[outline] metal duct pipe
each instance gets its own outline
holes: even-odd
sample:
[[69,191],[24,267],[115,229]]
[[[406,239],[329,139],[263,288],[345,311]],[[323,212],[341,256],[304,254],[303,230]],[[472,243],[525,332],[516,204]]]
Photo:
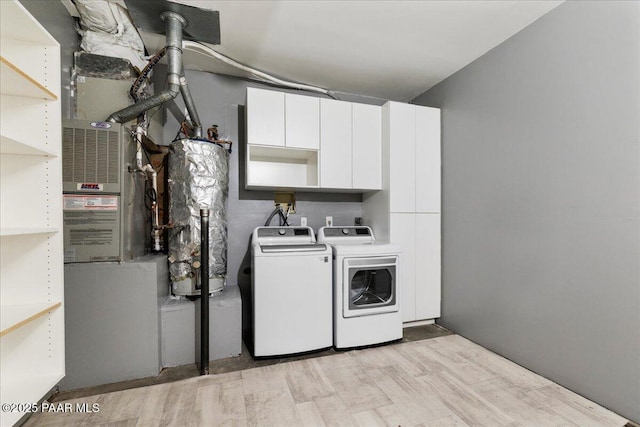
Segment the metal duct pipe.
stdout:
[[163,12],[160,17],[167,22],[166,32],[167,36],[167,56],[169,67],[168,73],[168,78],[176,79],[188,112],[193,131],[193,138],[202,138],[202,129],[199,117],[185,78],[184,73],[182,57],[182,29],[187,23],[180,15],[173,12]]
[[161,17],[165,23],[166,43],[166,53],[168,64],[168,75],[167,77],[172,83],[179,84],[179,79],[182,74],[183,65],[182,62],[182,28],[186,26],[187,23],[182,16],[173,12],[166,11],[161,14]]
[[200,120],[194,104],[192,96],[187,84],[186,79],[183,74],[180,78],[180,90],[188,112],[193,129],[193,138],[198,139],[202,137],[202,128]]
[[[173,12],[166,11],[161,14],[161,17],[165,23],[166,43],[166,53],[168,64],[167,89],[158,94],[120,110],[110,115],[107,119],[107,121],[119,123],[125,123],[137,117],[150,109],[160,105],[175,98],[179,92],[185,93],[181,85],[181,77],[183,74],[182,51],[182,30],[187,24],[186,20],[180,15]],[[193,124],[194,130],[201,132],[198,116],[193,105],[193,103],[187,88],[186,92],[190,100],[185,99],[191,119],[198,121],[197,125]],[[186,86],[186,79],[184,83]]]

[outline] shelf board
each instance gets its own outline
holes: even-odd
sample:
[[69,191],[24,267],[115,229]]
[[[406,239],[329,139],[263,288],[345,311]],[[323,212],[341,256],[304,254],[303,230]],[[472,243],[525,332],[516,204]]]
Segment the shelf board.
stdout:
[[249,154],[250,158],[255,159],[262,159],[270,161],[302,161],[306,162],[313,158],[317,160],[319,149],[306,149],[285,147],[248,144]]
[[312,191],[321,190],[318,186],[298,185],[292,186],[267,184],[259,183],[261,184],[250,183],[245,186],[245,189],[249,190],[268,191]]
[[255,191],[269,191],[276,192],[287,191],[302,192],[348,194],[359,194],[380,191],[380,189],[345,188],[338,188],[314,186],[282,186],[259,183],[248,183],[244,186],[246,190]]
[[56,157],[59,156],[55,153],[37,148],[25,143],[4,135],[0,135],[0,153],[5,154],[9,154],[28,155],[37,156]]
[[5,58],[0,55],[0,72],[2,79],[1,91],[3,95],[20,96],[48,100],[57,100],[57,96],[51,91]]
[[17,305],[0,306],[0,337],[5,335],[35,320],[60,307],[62,302],[57,301],[55,302],[47,302],[31,304]]
[[[53,372],[43,372],[41,367],[40,369],[33,369],[32,372],[17,372],[5,373],[1,378],[1,392],[3,401],[12,402],[38,402],[50,392],[64,377],[64,372],[59,369]],[[15,425],[27,412],[13,412],[3,413],[2,418],[2,425]],[[0,0],[1,3],[6,0]]]
[[2,227],[0,230],[0,236],[16,236],[23,235],[42,234],[46,234],[55,233],[59,232],[59,228],[55,227]]
[[22,402],[37,402],[49,391],[55,387],[64,377],[64,373],[60,371],[49,373],[42,372],[41,370],[35,370],[28,375],[20,375],[16,378],[12,378],[6,379],[2,376],[2,388],[3,400],[5,397],[5,389],[11,391],[11,401]]

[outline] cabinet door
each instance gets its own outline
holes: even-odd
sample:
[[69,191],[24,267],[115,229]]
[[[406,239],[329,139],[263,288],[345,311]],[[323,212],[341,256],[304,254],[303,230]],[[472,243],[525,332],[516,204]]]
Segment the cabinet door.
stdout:
[[319,137],[320,133],[319,125],[320,117],[320,113],[319,98],[292,94],[285,94],[285,134],[286,146],[292,148],[319,149],[320,141]]
[[416,238],[415,263],[416,286],[415,290],[416,320],[440,318],[441,288],[441,215],[436,213],[429,214],[416,214],[416,228],[415,232]]
[[432,213],[441,211],[441,155],[440,132],[440,110],[435,108],[425,107],[416,107],[416,147],[415,151],[416,173],[416,212],[428,212]]
[[320,99],[320,106],[320,188],[352,188],[352,104],[348,102],[325,99]]
[[392,102],[389,105],[389,115],[390,180],[390,212],[415,212],[415,105]]
[[416,306],[415,301],[416,297],[415,278],[415,246],[416,242],[415,223],[415,214],[397,214],[392,213],[390,216],[390,242],[399,245],[402,250],[400,257],[400,269],[397,283],[398,293],[400,300],[400,308],[403,322],[416,320]]
[[285,146],[285,93],[252,88],[247,88],[247,140],[249,144],[254,144],[276,146]]
[[382,116],[381,107],[372,105],[360,104],[353,103],[353,113],[352,129],[353,139],[353,188],[378,190],[382,188]]

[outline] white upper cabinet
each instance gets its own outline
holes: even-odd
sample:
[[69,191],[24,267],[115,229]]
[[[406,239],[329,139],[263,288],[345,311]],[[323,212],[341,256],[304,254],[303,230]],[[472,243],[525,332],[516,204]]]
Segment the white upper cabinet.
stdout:
[[290,148],[313,149],[320,149],[320,109],[319,98],[286,93],[285,96],[285,146]]
[[416,146],[415,150],[416,174],[416,196],[415,200],[416,212],[423,213],[436,213],[441,211],[441,157],[440,134],[440,109],[416,106]]
[[415,151],[415,137],[416,133],[415,116],[415,105],[393,102],[389,102],[382,108],[389,108],[388,114],[385,114],[384,133],[388,132],[390,144],[390,205],[390,212],[415,212],[416,177]]
[[247,152],[246,189],[311,189],[334,190],[342,192],[353,192],[382,190],[382,107],[260,89],[248,88],[246,109],[247,127]]
[[352,144],[353,188],[360,189],[378,190],[382,189],[382,109],[380,106],[352,103]]
[[253,88],[247,88],[247,139],[250,144],[259,145],[319,150],[319,98]]
[[321,141],[320,150],[320,186],[324,188],[330,188],[349,189],[353,187],[352,180],[352,104],[348,102],[326,99],[320,99],[320,115],[321,119],[320,128]]
[[284,188],[288,189],[303,188],[307,189],[318,188],[319,170],[318,166],[319,138],[319,99],[275,91],[252,88],[247,88],[246,118],[247,116],[246,189],[273,189]]
[[275,146],[285,146],[285,94],[281,92],[271,91],[252,88],[247,88],[247,102],[246,106],[247,124],[247,141],[251,144]]

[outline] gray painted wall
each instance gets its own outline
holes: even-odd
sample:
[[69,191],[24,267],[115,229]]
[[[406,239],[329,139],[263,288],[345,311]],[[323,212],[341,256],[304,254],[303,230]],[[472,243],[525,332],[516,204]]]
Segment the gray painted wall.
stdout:
[[640,418],[640,2],[566,2],[515,36],[413,101],[418,104],[442,107],[443,181],[443,303],[441,324],[637,422]]

